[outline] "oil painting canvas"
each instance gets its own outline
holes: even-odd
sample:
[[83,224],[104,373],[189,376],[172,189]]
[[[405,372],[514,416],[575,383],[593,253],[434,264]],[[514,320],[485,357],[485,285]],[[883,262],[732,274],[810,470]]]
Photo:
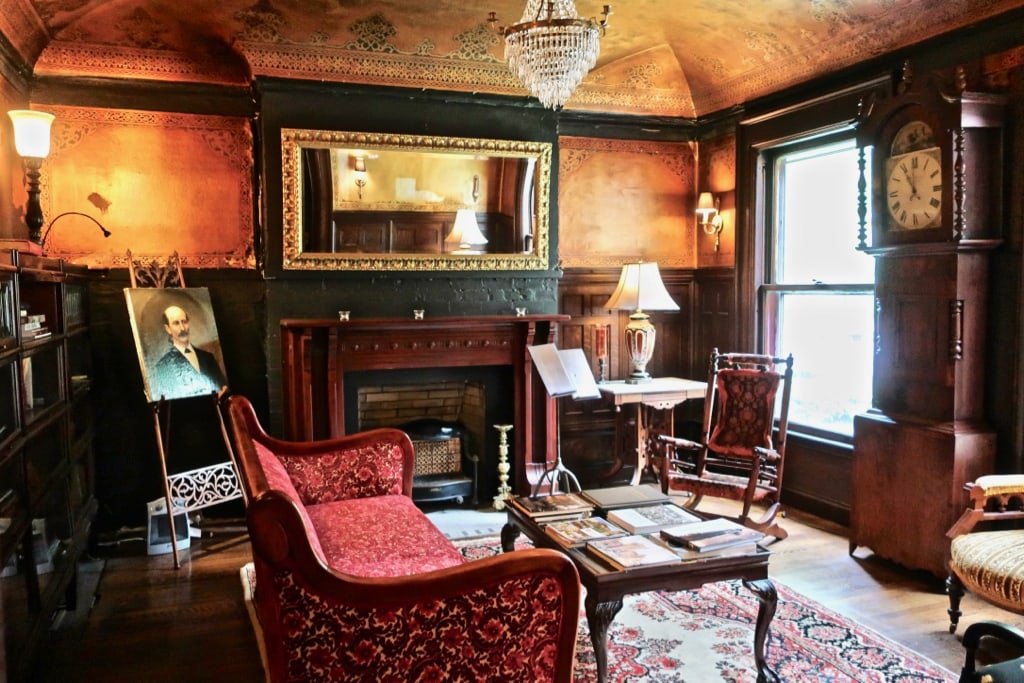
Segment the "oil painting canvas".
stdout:
[[150,403],[218,393],[227,386],[226,374],[208,288],[125,288],[125,293],[132,329],[140,363],[146,397]]

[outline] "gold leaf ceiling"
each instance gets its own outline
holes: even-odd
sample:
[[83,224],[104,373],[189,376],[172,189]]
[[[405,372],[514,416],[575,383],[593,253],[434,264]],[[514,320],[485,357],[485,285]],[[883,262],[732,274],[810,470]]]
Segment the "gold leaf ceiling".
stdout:
[[[485,16],[492,9],[506,25],[519,20],[526,0],[139,0],[0,0],[0,29],[35,75],[100,77],[242,84],[259,75],[525,96],[525,92],[505,69],[500,39],[489,30]],[[566,107],[571,109],[665,116],[706,115],[1024,5],[1018,0],[620,0],[614,9],[597,65]],[[598,16],[601,1],[576,0],[581,16]]]

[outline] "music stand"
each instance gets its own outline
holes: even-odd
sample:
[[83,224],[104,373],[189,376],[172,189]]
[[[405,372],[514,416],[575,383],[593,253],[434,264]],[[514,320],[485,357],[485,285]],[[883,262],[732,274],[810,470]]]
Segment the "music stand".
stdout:
[[[554,400],[568,395],[576,400],[600,398],[601,394],[583,351],[579,348],[560,350],[552,343],[527,347],[547,392]],[[565,492],[571,492],[574,484],[577,491],[582,491],[582,487],[574,473],[564,465],[561,453],[561,432],[559,423],[556,427],[556,462],[543,473],[531,492],[531,498],[536,498],[544,483],[550,480],[551,492],[554,493],[559,490],[560,485]]]

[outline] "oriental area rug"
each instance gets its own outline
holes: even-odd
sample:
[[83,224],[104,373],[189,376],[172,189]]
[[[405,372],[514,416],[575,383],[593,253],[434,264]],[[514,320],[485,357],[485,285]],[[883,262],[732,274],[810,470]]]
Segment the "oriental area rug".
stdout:
[[[753,655],[753,640],[758,601],[738,580],[705,585],[700,590],[652,592],[626,597],[609,630],[608,683],[756,683]],[[770,629],[766,655],[770,667],[787,683],[955,683],[957,676],[912,651],[798,593],[773,578],[778,594],[778,607]],[[581,606],[575,682],[590,683],[597,681],[596,666],[585,615]],[[476,559],[500,553],[500,541],[496,536],[453,541],[467,558]],[[250,602],[253,578],[250,564],[240,572],[251,619],[261,642],[259,626]],[[529,541],[519,540],[516,547],[529,547]]]

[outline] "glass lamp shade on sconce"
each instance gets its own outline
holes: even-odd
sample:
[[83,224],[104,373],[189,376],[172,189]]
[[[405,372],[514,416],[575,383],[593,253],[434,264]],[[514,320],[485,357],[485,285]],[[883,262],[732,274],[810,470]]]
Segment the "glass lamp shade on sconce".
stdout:
[[40,203],[40,169],[44,158],[50,153],[50,129],[55,116],[48,113],[29,110],[11,110],[8,114],[12,122],[16,152],[22,157],[28,194],[24,218],[25,222],[29,229],[29,239],[39,244],[44,218]]
[[363,200],[363,190],[367,183],[367,172],[365,162],[365,158],[361,156],[357,156],[353,158],[353,166],[354,184],[356,185],[359,200]]
[[716,252],[720,250],[720,234],[724,227],[724,220],[720,212],[720,200],[712,196],[711,192],[701,192],[699,196],[696,212],[700,217],[699,223],[705,234],[715,236],[715,244],[714,248]]
[[642,383],[652,380],[645,367],[654,354],[656,331],[645,310],[680,310],[665,287],[657,263],[638,262],[624,265],[617,287],[605,305],[606,309],[632,311],[624,331],[627,352],[631,365],[631,371],[626,383]]

